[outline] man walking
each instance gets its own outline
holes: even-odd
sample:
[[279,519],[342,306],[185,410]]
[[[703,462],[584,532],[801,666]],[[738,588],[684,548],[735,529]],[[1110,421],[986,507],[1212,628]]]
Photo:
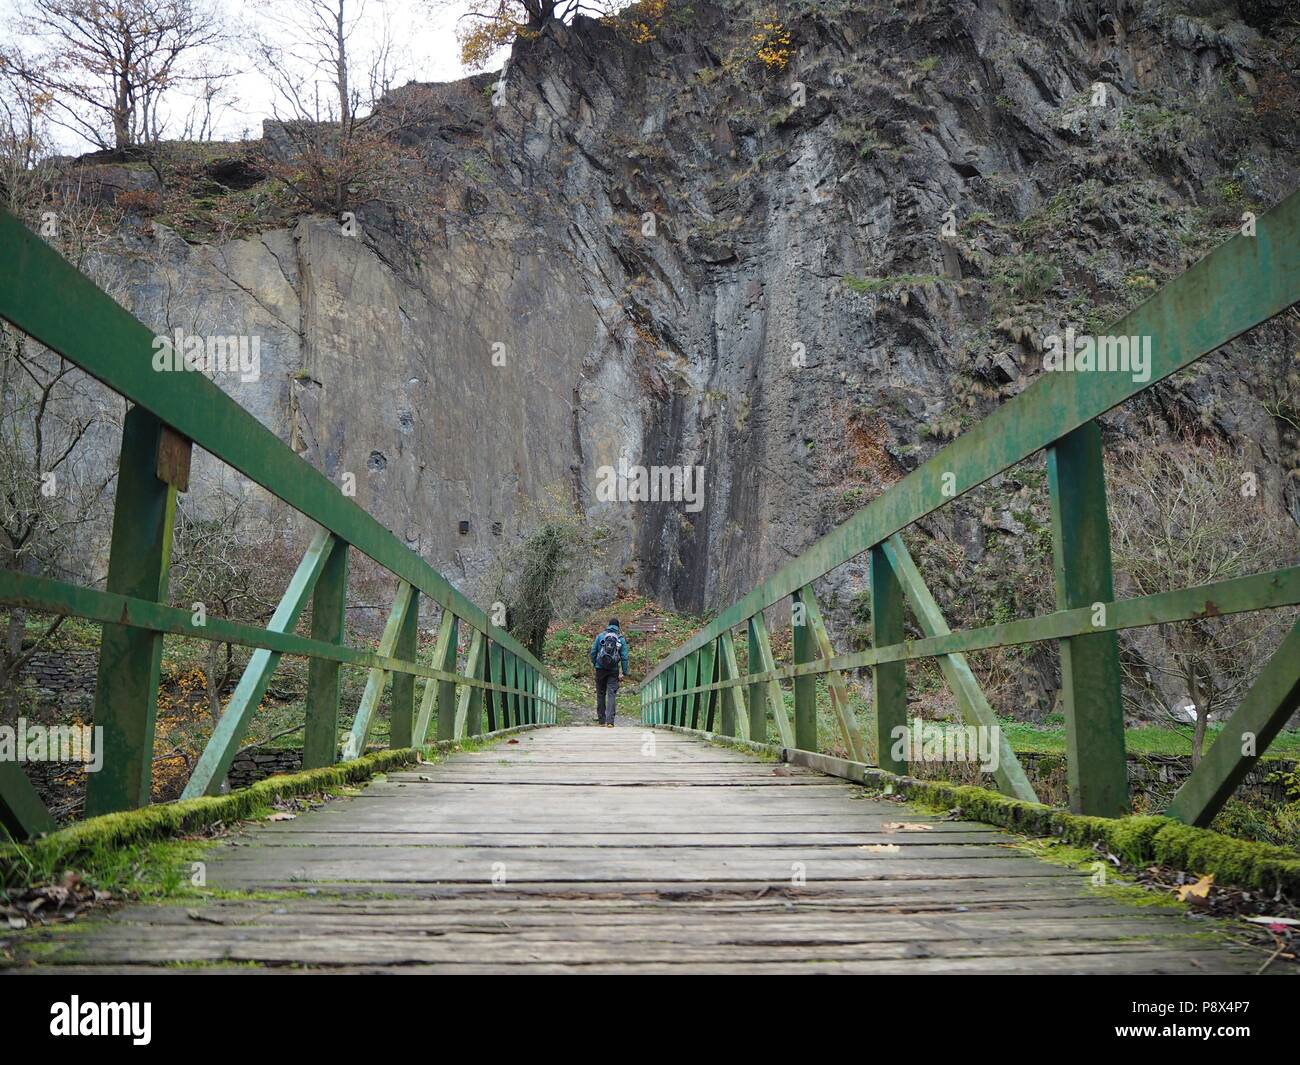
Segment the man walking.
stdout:
[[610,728],[614,727],[616,699],[620,676],[620,664],[623,677],[628,677],[628,645],[621,633],[619,619],[611,618],[606,629],[595,638],[590,653],[591,662],[595,670],[598,725]]

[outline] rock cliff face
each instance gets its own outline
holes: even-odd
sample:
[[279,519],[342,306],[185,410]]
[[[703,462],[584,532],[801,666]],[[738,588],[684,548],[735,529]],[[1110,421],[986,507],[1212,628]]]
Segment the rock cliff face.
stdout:
[[[1243,211],[1267,209],[1296,187],[1297,19],[1288,4],[1048,0],[783,5],[772,11],[730,1],[671,3],[649,35],[583,18],[517,44],[505,74],[397,92],[433,94],[426,121],[405,135],[416,157],[402,198],[357,207],[358,235],[315,215],[249,239],[194,245],[162,226],[111,262],[127,304],[154,327],[261,335],[262,379],[227,387],[328,476],[357,475],[359,501],[471,594],[495,550],[521,533],[526,502],[558,489],[609,530],[609,553],[584,574],[589,601],[637,588],[682,611],[720,607],[834,525],[1040,371],[1041,337],[1070,323],[1096,331],[1232,233]],[[1107,420],[1112,439],[1190,425],[1240,442],[1274,504],[1300,516],[1287,423],[1265,404],[1297,346],[1285,323],[1265,328]],[[1001,500],[1023,485],[1014,478],[925,525],[978,565],[996,542],[1024,540],[1025,523]],[[704,467],[704,505],[607,503],[597,496],[599,469],[620,463]],[[850,596],[861,575],[850,565],[828,583]]]

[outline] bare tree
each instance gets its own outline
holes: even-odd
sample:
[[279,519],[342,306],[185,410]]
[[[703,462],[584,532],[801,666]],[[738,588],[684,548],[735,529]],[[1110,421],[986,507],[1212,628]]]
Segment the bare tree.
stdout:
[[[376,108],[392,86],[400,64],[384,0],[286,0],[266,19],[274,33],[263,36],[258,45],[263,67],[277,94],[273,106],[285,144],[267,143],[265,150],[266,169],[312,209],[341,213],[348,203],[381,194],[398,172],[405,157],[394,136],[410,117],[402,107]],[[380,16],[380,39],[378,45],[359,54],[355,45],[356,31],[364,19],[373,24],[376,8]]]
[[28,216],[31,208],[43,200],[51,175],[48,163],[53,147],[48,127],[49,100],[44,93],[13,72],[28,62],[10,47],[0,50],[0,188],[5,206],[15,215]]
[[[282,582],[279,568],[268,565],[269,559],[277,554],[280,538],[273,522],[256,510],[244,494],[220,481],[204,489],[201,506],[187,495],[178,506],[170,573],[173,600],[190,610],[195,603],[202,603],[206,614],[229,619],[264,624],[276,607]],[[222,713],[222,693],[233,677],[235,665],[233,644],[212,641],[209,646],[205,682],[210,717],[214,728]]]
[[[1113,461],[1109,472],[1114,559],[1120,577],[1139,596],[1219,581],[1295,563],[1297,552],[1297,528],[1291,520],[1268,505],[1252,468],[1227,445],[1184,437],[1172,444],[1148,443]],[[1223,617],[1207,617],[1138,631],[1129,639],[1143,663],[1126,654],[1125,671],[1130,686],[1161,705],[1170,718],[1185,724],[1175,711],[1185,698],[1194,714],[1192,764],[1200,764],[1208,721],[1220,708],[1236,706],[1281,635],[1282,619],[1277,612],[1254,612]]]
[[186,60],[195,52],[221,43],[225,31],[210,0],[23,0],[19,29],[44,43],[42,53],[26,56],[11,54],[6,61],[22,60],[10,70],[50,98],[55,122],[104,149],[122,150],[160,140],[166,121],[161,105],[167,93],[181,84],[202,79],[206,74],[186,70]]

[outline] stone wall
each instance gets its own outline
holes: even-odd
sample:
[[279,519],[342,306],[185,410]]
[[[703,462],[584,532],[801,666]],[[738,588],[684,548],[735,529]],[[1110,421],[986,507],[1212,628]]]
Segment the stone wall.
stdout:
[[239,751],[232,761],[227,780],[232,789],[244,787],[274,775],[297,772],[302,768],[302,750],[298,748],[267,749],[263,748],[252,748]]
[[87,715],[91,712],[97,680],[98,653],[97,649],[53,649],[37,652],[28,662],[21,675],[20,692],[36,707],[54,705],[64,712],[80,712]]

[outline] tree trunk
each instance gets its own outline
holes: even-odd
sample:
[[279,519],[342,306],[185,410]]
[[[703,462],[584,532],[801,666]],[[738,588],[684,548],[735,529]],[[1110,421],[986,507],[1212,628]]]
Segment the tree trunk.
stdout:
[[209,643],[207,668],[206,689],[210,713],[214,729],[219,722],[222,714],[221,679],[218,673],[218,667],[221,642],[214,641]]

